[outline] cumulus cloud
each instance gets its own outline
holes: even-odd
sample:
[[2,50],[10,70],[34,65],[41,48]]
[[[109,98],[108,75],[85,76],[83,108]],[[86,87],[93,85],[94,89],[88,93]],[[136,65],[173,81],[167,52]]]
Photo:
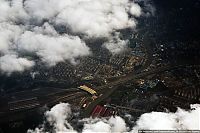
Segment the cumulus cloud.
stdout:
[[136,123],[136,125],[133,129],[133,133],[134,132],[140,129],[153,130],[199,130],[200,128],[200,105],[198,104],[194,104],[196,105],[191,105],[191,109],[190,111],[186,111],[182,109],[178,108],[177,112],[176,113],[172,113],[156,112],[146,113],[142,115],[141,116]]
[[41,26],[36,26],[33,28],[33,32],[38,33],[36,34],[40,34],[52,36],[59,36],[57,32],[54,28],[53,26],[46,22]]
[[[24,61],[28,61],[30,60],[24,57],[22,58],[17,58],[22,54],[35,55],[39,57],[40,57],[41,61],[45,63],[49,66],[55,65],[56,63],[61,62],[68,60],[72,62],[73,63],[75,63],[75,58],[82,56],[90,55],[90,51],[86,44],[77,36],[72,36],[65,34],[61,35],[57,34],[57,33],[53,27],[47,23],[40,27],[36,26],[32,31],[25,30],[28,28],[23,26],[15,25],[8,23],[3,22],[1,23],[0,24],[0,37],[1,43],[0,48],[0,52],[2,55],[0,62],[1,66],[0,69],[1,71],[10,73],[16,71],[20,71],[20,72],[29,67],[25,65],[19,69],[19,60],[21,63],[21,59],[24,59]],[[5,64],[7,64],[11,63],[11,58],[12,60],[12,65],[14,65],[12,68],[10,67],[5,68]],[[9,61],[5,62],[7,57],[9,57]],[[34,60],[29,62],[34,65]],[[23,66],[23,64],[20,65]]]
[[[199,130],[200,128],[200,105],[196,104],[195,105],[191,105],[191,109],[190,111],[186,111],[182,109],[179,108],[177,112],[175,113],[156,112],[146,113],[140,116],[132,130],[130,131],[125,122],[120,116],[110,117],[109,119],[101,118],[97,118],[93,119],[91,118],[87,118],[82,120],[84,123],[83,127],[82,132],[115,132],[132,132],[134,133],[141,129],[149,130],[147,129],[156,130]],[[60,103],[52,108],[51,110],[46,112],[45,115],[47,119],[47,122],[51,125],[53,125],[54,129],[57,133],[62,132],[76,132],[67,120],[70,116],[72,112],[71,112],[69,104],[65,103]],[[34,130],[28,130],[28,133],[44,133],[44,130],[46,128],[43,124],[43,126]],[[48,129],[45,130],[46,132]]]
[[64,0],[58,0],[60,1],[52,0],[41,0],[43,1],[37,0],[26,0],[24,3],[24,8],[27,13],[33,18],[31,19],[37,21],[35,22],[40,22],[44,20],[50,20],[54,19],[54,17],[60,13],[65,7],[71,3],[72,3],[71,1],[67,0],[68,1]]
[[[71,2],[70,6],[66,6],[66,7],[62,12],[57,15],[56,21],[57,23],[62,24],[68,26],[72,31],[85,34],[91,37],[105,37],[109,36],[111,32],[122,29],[130,27],[135,27],[136,23],[134,19],[129,17],[127,13],[133,13],[132,15],[137,16],[140,14],[138,13],[134,13],[134,6],[136,7],[136,4],[127,0],[121,0],[115,1],[117,0],[78,0],[75,2]],[[139,12],[142,9],[138,5],[136,10]],[[131,12],[130,11],[131,8]]]
[[72,112],[71,113],[71,109],[69,105],[70,104],[65,103],[61,103],[59,104],[54,106],[51,110],[46,112],[45,115],[47,119],[47,121],[51,124],[49,125],[53,125],[55,129],[54,128],[55,132],[61,132],[59,131],[66,132],[73,131],[73,129],[70,124],[65,120],[68,118],[69,118]]
[[113,54],[119,53],[124,51],[125,49],[126,51],[128,40],[124,40],[120,39],[119,34],[120,33],[116,33],[113,37],[109,38],[109,40],[102,45],[106,48]]
[[5,55],[1,57],[0,58],[0,69],[4,72],[8,72],[8,74],[13,73],[11,72],[17,71],[21,72],[32,67],[33,65],[34,67],[34,62],[29,60],[25,58],[18,57],[15,55]]
[[[72,30],[73,32],[80,33],[87,35],[91,37],[106,37],[113,31],[130,27],[134,27],[136,24],[134,17],[137,17],[141,15],[141,7],[137,4],[128,0],[117,0],[119,1],[113,0],[67,0],[69,1],[62,0],[56,1],[58,0],[26,0],[24,5],[27,12],[32,16],[39,21],[46,19],[50,20],[57,24],[61,24]],[[128,13],[132,14],[132,17],[129,17]]]
[[23,31],[23,27],[21,26],[15,25],[8,23],[3,22],[1,23],[0,24],[0,53],[8,53],[12,50],[14,50],[15,46],[15,44],[14,43]]
[[[71,116],[72,112],[71,113],[70,105],[67,103],[62,103],[55,105],[55,106],[45,113],[46,120],[52,127],[53,125],[53,131],[57,133],[66,132],[76,132],[67,120]],[[94,119],[88,118],[81,120],[84,121],[84,127],[82,131],[82,132],[86,133],[93,132],[125,132],[127,129],[125,121],[120,117],[116,116],[117,117],[112,117],[108,119],[97,119],[99,118]],[[48,131],[49,129],[45,129],[44,123],[41,127],[38,127],[33,130],[28,129],[28,133],[43,133],[46,131],[44,130]],[[51,130],[50,132],[52,132]]]
[[85,124],[84,122],[84,127],[82,131],[84,133],[101,132],[123,132],[127,131],[126,123],[125,122],[121,117],[117,116],[115,117],[111,117],[108,119],[97,119],[99,118],[93,119],[89,118],[84,120]]
[[[142,14],[142,10],[140,6],[133,1],[127,0],[58,0],[20,0],[0,0],[0,56],[13,56],[13,52],[16,57],[22,58],[26,58],[25,60],[30,60],[23,56],[25,54],[32,56],[36,56],[40,57],[40,60],[51,66],[69,59],[74,64],[77,57],[89,55],[91,52],[89,47],[85,44],[84,39],[93,38],[98,39],[99,37],[107,38],[108,42],[102,45],[113,53],[118,53],[122,51],[126,48],[126,40],[122,40],[113,35],[121,29],[134,28],[137,23],[136,18]],[[68,30],[61,34],[59,30],[54,27],[64,26]],[[13,58],[17,63],[18,58]],[[77,34],[82,36],[73,36]],[[19,71],[19,68],[14,70]],[[8,72],[15,71],[13,70]]]
[[142,12],[141,7],[137,4],[132,4],[130,9],[130,13],[135,16],[138,17],[142,14]]
[[10,22],[8,23],[17,22],[23,22],[27,21],[30,17],[26,12],[23,7],[23,0],[13,0],[9,1],[5,0],[0,0],[0,13],[1,11],[0,18],[0,22]]
[[143,8],[142,15],[144,16],[155,15],[156,9],[152,4],[153,1],[149,0],[133,0],[138,3],[142,3],[144,5]]
[[[70,116],[72,112],[71,111],[70,105],[67,103],[61,103],[59,104],[58,104],[51,108],[51,110],[50,110],[45,113],[46,121],[52,126],[53,126],[52,132],[60,133],[63,132],[76,132],[73,129],[73,128],[68,122],[66,119],[68,119]],[[29,130],[26,132],[31,133],[44,133],[45,131],[44,132],[45,128],[43,124],[39,129],[39,127],[34,130]]]
[[34,53],[38,56],[41,57],[41,60],[51,66],[57,64],[55,63],[66,61],[64,60],[69,60],[72,62],[74,62],[74,58],[76,58],[80,56],[85,56],[90,54],[89,49],[84,42],[82,42],[80,38],[76,36],[63,35],[61,36],[49,36],[42,34],[37,34],[33,32],[27,31],[26,32],[22,34],[17,42],[18,43],[17,46],[19,50],[23,52]]
[[113,0],[70,0],[66,1],[60,0],[61,1],[51,0],[46,0],[42,1],[38,0],[29,0],[25,1],[25,10],[30,13],[37,21],[41,21],[45,19],[49,20],[56,25],[62,25],[71,30],[72,32],[82,34],[88,37],[106,37],[110,40],[105,47],[113,53],[118,53],[124,50],[126,44],[124,40],[115,40],[116,43],[113,42],[111,33],[115,32],[115,31],[127,28],[134,28],[137,24],[135,17],[139,17],[142,13],[142,10],[140,6],[132,1],[126,0],[117,0],[119,1]]

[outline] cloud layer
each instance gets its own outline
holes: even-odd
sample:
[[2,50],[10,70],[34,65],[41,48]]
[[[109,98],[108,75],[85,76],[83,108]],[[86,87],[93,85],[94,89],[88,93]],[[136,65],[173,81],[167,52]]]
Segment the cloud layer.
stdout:
[[[200,128],[200,105],[198,104],[193,104],[195,105],[191,105],[191,109],[190,111],[186,111],[182,109],[179,108],[177,112],[173,113],[158,112],[154,112],[142,114],[136,122],[136,125],[130,131],[125,122],[122,118],[118,116],[107,119],[101,118],[103,119],[94,118],[96,119],[89,118],[80,120],[84,122],[84,126],[82,130],[82,132],[132,132],[134,133],[141,129],[150,130],[199,130]],[[66,120],[69,118],[72,113],[69,104],[65,103],[60,103],[52,108],[51,110],[46,112],[45,114],[48,123],[53,126],[53,130],[57,133],[62,132],[77,132],[69,123],[71,122]],[[34,130],[28,130],[28,133],[43,133],[46,127],[43,124],[41,128],[37,128]],[[47,132],[50,129],[46,129]]]
[[17,71],[22,72],[22,71],[31,67],[34,65],[34,62],[29,60],[25,58],[17,57],[16,55],[12,55],[8,54],[10,55],[5,55],[0,58],[0,69],[3,71],[9,72],[7,73],[10,74],[15,71]]
[[161,130],[199,130],[200,128],[200,106],[199,104],[190,105],[192,110],[188,111],[178,108],[177,112],[173,113],[156,112],[146,113],[142,115],[141,116],[136,123],[137,123],[135,127],[134,126],[133,131],[137,131],[138,129],[142,129]]
[[[123,50],[126,46],[127,41],[119,39],[112,33],[118,32],[120,29],[133,28],[137,25],[136,18],[142,14],[142,10],[140,6],[133,1],[125,0],[58,0],[17,0],[0,0],[0,62],[9,65],[13,65],[12,69],[5,69],[5,65],[1,65],[0,70],[2,72],[6,72],[11,73],[15,71],[22,71],[29,68],[35,64],[34,58],[39,57],[40,61],[44,62],[46,65],[51,66],[69,59],[74,64],[77,57],[89,55],[92,52],[89,47],[85,44],[84,39],[97,38],[107,38],[108,42],[103,45],[113,53],[117,53]],[[63,27],[63,32],[61,35],[59,27]],[[112,41],[114,37],[116,41]],[[19,63],[21,67],[19,69]],[[29,61],[29,65],[27,65]]]
[[82,42],[80,38],[76,36],[63,35],[61,36],[50,36],[42,34],[35,33],[33,32],[27,31],[23,33],[18,40],[17,48],[21,51],[19,52],[26,52],[30,53],[35,54],[41,58],[41,60],[51,66],[57,64],[55,63],[66,61],[64,60],[69,60],[72,62],[74,62],[74,58],[81,56],[85,56],[89,54],[89,49],[84,42]]

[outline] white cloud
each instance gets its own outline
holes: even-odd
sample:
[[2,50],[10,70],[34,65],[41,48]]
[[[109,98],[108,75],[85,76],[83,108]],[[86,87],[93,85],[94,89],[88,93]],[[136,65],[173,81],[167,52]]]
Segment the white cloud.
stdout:
[[141,7],[137,4],[132,4],[130,9],[130,13],[135,16],[138,17],[142,14],[142,12]]
[[8,2],[4,0],[0,0],[0,11],[1,13],[0,18],[0,22],[5,21],[7,18],[8,13],[10,6],[9,8],[9,3]]
[[35,26],[33,29],[34,32],[38,34],[40,34],[52,36],[59,36],[57,32],[54,28],[53,26],[46,22],[41,26]]
[[[147,130],[149,129],[156,130],[199,130],[200,128],[200,104],[195,104],[197,105],[191,105],[191,109],[190,111],[186,111],[182,109],[177,109],[179,110],[175,113],[171,113],[157,112],[146,113],[140,116],[138,120],[137,119],[136,124],[131,131],[127,130],[129,129],[126,125],[125,121],[120,117],[119,116],[113,117],[108,118],[110,119],[100,118],[91,119],[93,118],[87,118],[80,121],[84,122],[84,126],[82,132],[88,133],[97,132],[127,132],[131,132],[136,133],[139,129],[143,129]],[[70,117],[71,113],[71,111],[69,107],[69,104],[63,103],[62,103],[55,106],[49,111],[44,115],[47,117],[47,122],[48,122],[52,125],[53,125],[56,130],[57,133],[66,131],[73,132],[75,131],[66,119]],[[40,128],[36,128],[35,130],[29,130],[29,133],[43,133],[45,128],[44,125]]]
[[121,117],[117,116],[115,117],[111,117],[108,119],[103,119],[105,118],[100,119],[96,118],[97,119],[87,119],[83,120],[85,121],[84,127],[82,131],[84,133],[101,132],[116,132],[120,133],[121,131],[121,133],[127,131],[126,123],[125,122]]
[[69,123],[68,123],[66,119],[69,118],[72,112],[71,111],[70,105],[66,103],[61,103],[56,105],[50,109],[52,110],[46,112],[45,115],[47,119],[47,120],[50,124],[54,126],[55,130],[56,133],[59,132],[72,132],[73,130],[73,129]]
[[[113,35],[113,33],[117,34],[118,30],[135,27],[137,23],[136,18],[140,16],[142,11],[140,6],[132,1],[126,0],[52,0],[0,0],[0,56],[11,55],[14,53],[20,57],[23,53],[28,53],[28,55],[37,55],[40,59],[42,61],[51,66],[69,59],[74,64],[77,57],[90,55],[90,50],[84,42],[84,37],[91,38],[96,38],[103,37],[109,40],[104,46],[113,53],[118,53],[122,51],[126,48],[126,40],[122,40]],[[67,33],[61,34],[55,30],[54,26],[65,26],[67,30],[69,29],[76,34],[85,36],[82,38],[77,36],[67,35]]]
[[17,39],[20,34],[22,34],[23,30],[23,29],[22,25],[21,27],[17,25],[15,25],[8,23],[3,22],[1,23],[0,24],[0,53],[8,53],[9,51],[14,49],[15,48],[15,44],[14,43]]
[[[70,132],[77,132],[75,131],[74,131],[72,126],[69,124],[67,120],[70,116],[72,112],[71,111],[70,105],[67,103],[61,103],[59,104],[58,104],[51,108],[49,112],[48,110],[45,114],[46,120],[52,127],[53,125],[53,132],[59,133]],[[30,130],[30,129],[26,132],[31,133],[45,133],[44,129],[45,129],[44,125],[43,124],[40,128],[38,127],[34,129],[36,130]]]
[[68,0],[58,0],[60,1],[54,0],[26,0],[24,3],[24,7],[25,9],[31,17],[39,22],[43,20],[44,19],[52,20],[52,19],[57,16],[56,15],[62,11],[69,3],[72,3]]
[[[19,59],[16,55],[24,54],[28,53],[29,56],[34,55],[35,55],[39,56],[41,60],[45,63],[50,66],[54,65],[59,62],[63,62],[66,60],[68,60],[75,64],[75,59],[81,56],[86,56],[90,54],[90,50],[84,42],[77,36],[72,36],[65,34],[61,35],[57,34],[57,33],[53,27],[47,23],[40,27],[36,26],[34,27],[33,32],[31,31],[27,31],[27,27],[25,26],[20,26],[11,24],[9,23],[3,22],[1,23],[0,24],[0,50],[1,58],[0,62],[1,66],[0,69],[1,71],[11,73],[15,71],[20,71],[20,72],[24,70],[22,66],[19,68],[19,62],[22,58],[21,57],[19,61]],[[12,65],[14,65],[17,67],[9,67],[5,68],[5,58],[9,58],[7,57],[12,58]],[[25,58],[27,57],[23,57],[24,61],[28,61],[30,60]],[[25,64],[24,68],[32,68],[30,67],[26,67],[26,65]],[[9,63],[11,63],[11,59],[10,61]],[[6,62],[8,65],[8,61]]]
[[29,19],[29,15],[26,13],[23,7],[23,0],[13,0],[9,1],[5,0],[0,0],[0,13],[1,11],[0,18],[0,22],[7,22],[11,23],[16,22],[24,22],[28,20]]
[[50,36],[42,34],[37,34],[33,32],[27,31],[23,34],[22,34],[17,42],[18,43],[17,45],[18,49],[22,52],[34,53],[41,58],[41,60],[51,66],[54,65],[59,62],[64,62],[65,60],[69,60],[74,63],[74,59],[80,56],[85,56],[90,54],[89,48],[88,48],[84,42],[82,42],[80,38],[76,36],[63,35],[57,36]]
[[47,19],[58,24],[64,25],[68,28],[70,28],[73,32],[77,33],[81,33],[86,35],[90,37],[108,37],[111,32],[122,29],[131,27],[135,27],[136,24],[135,19],[129,17],[127,13],[131,13],[133,17],[137,17],[141,15],[141,7],[137,4],[128,0],[71,0],[43,0],[44,1],[38,0],[26,0],[24,4],[26,10],[31,16],[39,21],[44,20],[42,19]]
[[156,112],[146,113],[142,115],[141,116],[136,123],[136,125],[133,129],[133,133],[134,132],[140,129],[153,130],[199,130],[200,128],[200,105],[196,104],[197,105],[191,105],[191,109],[193,109],[189,111],[185,111],[185,110],[179,108],[177,112],[176,113],[172,113]]
[[125,121],[120,117],[116,116],[117,117],[112,117],[108,120],[109,124],[110,126],[111,124],[111,132],[125,132],[127,129]]
[[[69,104],[65,103],[61,103],[56,105],[50,110],[45,113],[46,120],[52,127],[53,125],[53,130],[57,133],[72,132],[76,132],[67,120],[71,115],[72,113]],[[87,118],[83,120],[84,122],[84,127],[82,131],[83,133],[102,132],[125,132],[127,128],[126,127],[125,121],[120,117],[116,116],[117,117],[112,117],[109,119],[95,119]],[[28,133],[44,133],[45,127],[43,124],[41,127],[34,128],[36,129],[34,130],[28,130]]]
[[110,132],[111,130],[111,129],[110,125],[102,121],[98,121],[98,122],[91,124],[92,123],[86,124],[84,126],[83,133],[87,133],[98,132]]
[[118,33],[116,33],[115,36],[109,38],[109,40],[103,44],[103,48],[104,47],[109,50],[112,54],[117,54],[124,51],[125,49],[126,51],[128,40],[121,40]]
[[[130,8],[133,13],[133,8],[136,7],[136,4],[127,0],[76,0],[78,1],[71,0],[69,5],[68,5],[64,8],[62,12],[60,12],[56,18],[56,23],[65,25],[70,28],[73,32],[80,33],[87,35],[90,37],[109,37],[110,33],[116,30],[124,29],[126,28],[135,27],[136,23],[134,19],[129,17],[128,15],[129,11]],[[138,16],[139,14],[140,8],[138,5],[137,8],[138,14],[134,13],[133,16]]]
[[174,120],[177,118],[173,115],[172,115],[162,112],[153,112],[151,113],[147,113],[142,115],[137,122],[137,126],[133,128],[135,129],[133,130],[138,129],[143,129],[162,130],[162,129],[165,130],[170,130],[175,129],[176,126],[177,128],[177,124]]
[[34,62],[29,60],[25,58],[19,57],[16,56],[18,55],[5,55],[1,57],[0,58],[0,68],[3,72],[7,72],[9,74],[15,71],[17,71],[21,72],[32,67],[33,65],[34,67]]

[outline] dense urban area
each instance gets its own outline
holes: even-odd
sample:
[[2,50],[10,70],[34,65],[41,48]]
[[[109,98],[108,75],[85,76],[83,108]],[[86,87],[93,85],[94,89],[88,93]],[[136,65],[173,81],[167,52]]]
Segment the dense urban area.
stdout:
[[[86,44],[92,49],[92,54],[85,57],[79,57],[72,64],[70,61],[60,62],[54,66],[48,67],[35,56],[35,62],[38,64],[31,69],[21,72],[15,72],[10,75],[3,73],[0,76],[0,133],[9,128],[9,132],[15,131],[22,132],[35,127],[42,122],[44,112],[55,105],[61,102],[69,103],[74,113],[70,119],[71,123],[78,132],[84,126],[80,123],[76,125],[76,118],[95,117],[121,116],[129,125],[131,129],[134,125],[136,120],[141,114],[154,111],[161,112],[176,112],[178,107],[189,111],[191,104],[200,103],[200,86],[199,45],[199,34],[184,28],[186,26],[184,16],[179,18],[176,15],[182,12],[187,16],[187,12],[182,11],[181,7],[188,9],[190,7],[184,7],[184,5],[172,7],[164,2],[164,4],[160,2],[153,3],[161,6],[155,10],[164,10],[161,12],[156,12],[157,14],[151,17],[145,17],[139,18],[137,28],[135,29],[122,29],[119,37],[128,41],[127,47],[118,54],[113,54],[104,47],[99,47],[105,40],[105,38],[99,39],[90,39],[86,40]],[[169,11],[164,11],[165,7]],[[170,17],[171,21],[167,21]],[[185,35],[186,31],[188,36]]]

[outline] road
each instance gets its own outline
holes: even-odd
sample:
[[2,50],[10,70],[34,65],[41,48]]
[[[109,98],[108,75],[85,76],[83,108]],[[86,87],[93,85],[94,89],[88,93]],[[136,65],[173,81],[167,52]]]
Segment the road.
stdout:
[[120,78],[117,80],[108,84],[105,84],[107,85],[97,87],[96,90],[98,92],[100,92],[104,95],[98,98],[98,99],[94,101],[85,109],[84,116],[86,117],[90,116],[91,113],[95,106],[99,104],[102,101],[109,97],[112,93],[112,92],[117,91],[115,90],[119,88],[117,86],[121,85],[130,81],[134,82],[132,81],[148,76],[153,74],[157,74],[162,73],[162,72],[171,70],[183,67],[199,67],[199,65],[176,65],[178,66],[174,65],[176,66],[167,66],[161,67],[157,69],[152,70],[150,71],[137,74],[133,75],[135,74],[130,74]]
[[[20,113],[22,114],[25,112],[39,108],[44,106],[45,105],[49,106],[49,107],[53,106],[58,103],[63,102],[68,102],[73,104],[73,101],[79,99],[81,100],[81,98],[89,95],[81,90],[75,88],[74,88],[65,89],[57,92],[58,91],[56,91],[52,93],[49,89],[44,96],[44,92],[37,97],[36,94],[38,94],[40,90],[39,89],[37,90],[24,92],[21,94],[16,94],[21,97],[26,96],[26,97],[27,98],[21,100],[19,99],[20,102],[16,102],[14,105],[12,101],[10,102],[14,108],[8,106],[9,104],[5,106],[1,106],[0,109],[0,121],[7,120],[11,120],[8,118],[12,118],[12,116],[18,114],[16,113]],[[156,74],[175,69],[188,66],[189,65],[176,65],[174,66],[166,66],[162,67],[149,71],[136,74],[131,73],[125,76],[120,77],[115,81],[109,83],[105,85],[95,88],[95,89],[98,93],[103,94],[103,95],[91,103],[87,108],[84,113],[86,117],[89,116],[94,107],[102,101],[110,96],[113,92],[117,90],[118,86],[128,82],[130,81],[132,82],[135,80],[145,77],[149,75]],[[30,95],[30,92],[36,98],[35,102],[26,100],[26,99],[30,99],[33,97],[27,97],[27,95]],[[199,67],[199,65],[195,66],[194,65],[191,67]],[[29,105],[24,105],[24,103],[29,103]],[[23,108],[19,106],[23,105]],[[30,105],[33,104],[34,106]],[[13,109],[16,108],[17,110]]]

